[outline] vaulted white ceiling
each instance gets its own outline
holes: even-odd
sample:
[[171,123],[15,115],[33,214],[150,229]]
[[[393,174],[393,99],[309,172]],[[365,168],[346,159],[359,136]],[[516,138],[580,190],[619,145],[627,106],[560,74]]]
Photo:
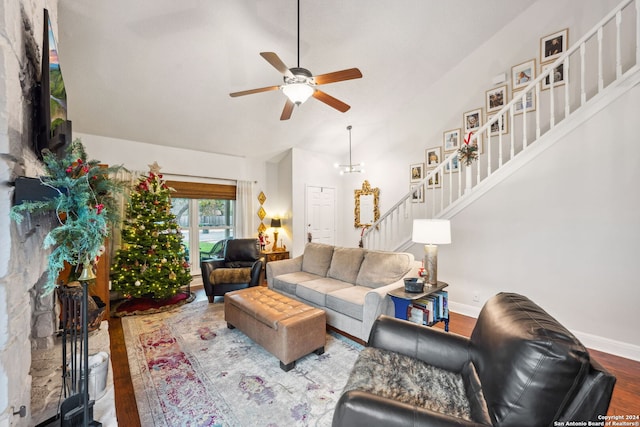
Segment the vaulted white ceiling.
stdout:
[[300,0],[300,66],[319,74],[355,67],[361,70],[364,78],[321,86],[324,91],[350,105],[349,112],[341,113],[314,99],[295,109],[289,121],[278,120],[286,99],[280,90],[231,99],[230,92],[282,84],[282,76],[258,54],[263,51],[274,51],[290,67],[297,66],[297,21],[296,0],[109,0],[60,0],[58,10],[58,44],[60,61],[67,90],[69,118],[75,132],[85,133],[235,156],[271,158],[292,147],[332,154],[343,153],[347,148],[347,125],[352,124],[355,132],[361,126],[384,122],[389,115],[401,113],[408,100],[425,94],[429,85],[531,4],[531,0],[323,0]]

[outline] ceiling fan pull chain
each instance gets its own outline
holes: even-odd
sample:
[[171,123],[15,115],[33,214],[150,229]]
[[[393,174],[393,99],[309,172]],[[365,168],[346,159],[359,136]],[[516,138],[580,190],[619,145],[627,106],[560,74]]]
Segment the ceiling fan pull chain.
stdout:
[[297,63],[297,67],[300,68],[300,0],[297,0],[297,56],[298,60]]

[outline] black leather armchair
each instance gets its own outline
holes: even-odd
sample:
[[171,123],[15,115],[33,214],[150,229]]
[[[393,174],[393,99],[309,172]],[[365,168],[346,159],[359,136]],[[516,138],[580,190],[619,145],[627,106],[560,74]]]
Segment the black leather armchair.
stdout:
[[[500,293],[489,300],[482,309],[470,339],[454,334],[385,316],[378,318],[374,324],[367,347],[360,354],[334,413],[333,426],[502,426],[533,427],[554,425],[554,421],[600,421],[598,415],[606,415],[616,378],[595,361],[590,359],[587,349],[565,328],[538,306],[524,296],[510,293]],[[438,384],[442,377],[457,378],[457,382]],[[460,407],[467,405],[465,411],[460,412]],[[412,383],[418,387],[406,387]]]
[[201,261],[201,270],[203,283],[209,302],[214,302],[214,296],[223,296],[227,292],[259,285],[260,276],[264,261],[258,249],[258,240],[254,238],[232,239],[227,241],[224,252],[224,259],[205,259]]

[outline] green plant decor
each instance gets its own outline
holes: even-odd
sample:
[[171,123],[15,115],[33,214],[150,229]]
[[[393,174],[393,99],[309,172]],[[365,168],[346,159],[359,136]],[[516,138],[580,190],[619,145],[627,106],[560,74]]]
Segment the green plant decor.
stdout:
[[39,213],[55,211],[59,224],[46,235],[44,241],[44,249],[53,248],[48,260],[48,274],[45,286],[45,294],[51,293],[57,285],[59,275],[67,263],[74,267],[75,274],[79,274],[78,268],[89,263],[94,267],[104,250],[105,239],[109,236],[111,224],[119,220],[119,212],[116,205],[115,195],[124,189],[124,183],[110,178],[112,174],[122,169],[122,166],[104,167],[96,160],[87,160],[86,150],[80,140],[76,139],[66,148],[64,158],[59,158],[48,150],[43,150],[43,160],[46,174],[40,177],[41,183],[57,191],[56,198],[42,201],[28,201],[12,207],[10,214],[12,219],[19,223],[23,220],[25,213]]
[[141,176],[131,193],[122,230],[122,246],[117,252],[111,267],[111,278],[113,289],[120,292],[127,298],[136,298],[143,297],[157,299],[166,299],[176,294],[191,281],[190,266],[187,261],[183,239],[176,217],[171,211],[171,191],[159,171],[159,167],[155,163],[147,176]]

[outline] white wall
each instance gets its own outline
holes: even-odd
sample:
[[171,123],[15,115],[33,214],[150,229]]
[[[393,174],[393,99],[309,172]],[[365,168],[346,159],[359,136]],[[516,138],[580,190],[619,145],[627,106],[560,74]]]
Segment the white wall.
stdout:
[[[292,188],[293,224],[294,241],[291,255],[296,256],[301,254],[306,243],[307,223],[305,216],[306,202],[306,187],[311,186],[336,188],[336,203],[340,203],[341,194],[345,191],[339,176],[333,166],[335,160],[324,154],[293,148],[292,153]],[[337,244],[341,244],[342,240],[340,225],[337,221],[336,240]]]
[[278,240],[282,240],[287,249],[291,251],[293,248],[293,223],[294,213],[292,202],[292,156],[291,149],[277,159],[266,163],[266,171],[267,169],[265,197],[267,197],[264,207],[267,213],[267,217],[263,221],[266,227],[270,242],[273,243],[273,229],[270,228],[270,223],[272,218],[277,217],[281,219],[282,228],[280,228],[279,233]]
[[243,158],[171,147],[162,146],[146,143],[74,132],[74,138],[80,138],[90,158],[94,158],[111,165],[121,164],[128,169],[133,170],[148,171],[151,163],[157,160],[163,174],[190,177],[197,179],[199,177],[234,180],[264,181],[265,175],[264,163]]
[[[338,217],[340,236],[345,246],[356,246],[359,239],[359,231],[353,227],[353,190],[360,188],[364,179],[370,180],[371,185],[380,189],[380,204],[382,214],[409,191],[409,164],[425,162],[425,148],[442,145],[443,131],[462,127],[462,113],[481,107],[485,110],[486,91],[496,86],[492,81],[495,76],[504,73],[510,79],[511,67],[534,58],[539,68],[540,38],[565,28],[569,28],[569,43],[574,42],[618,4],[618,0],[584,0],[578,9],[574,0],[537,0],[512,22],[505,22],[504,28],[496,28],[496,35],[481,46],[472,54],[460,60],[459,65],[445,73],[436,81],[423,81],[418,70],[405,74],[400,70],[398,78],[415,78],[416,91],[407,94],[406,104],[399,106],[389,106],[389,118],[383,122],[353,123],[353,162],[365,161],[367,173],[343,178],[338,182],[342,190]],[[305,172],[312,174],[317,173],[301,167],[301,174],[296,178],[305,180]],[[412,209],[417,212],[424,208],[424,204],[413,204]],[[345,159],[327,159],[330,164]],[[451,36],[455,37],[456,30],[452,29]],[[349,141],[345,133],[345,144]]]
[[[640,86],[636,86],[628,93],[556,144],[452,219],[452,244],[439,247],[439,276],[450,283],[450,296],[456,303],[479,307],[490,296],[501,291],[519,292],[532,298],[574,332],[589,346],[636,359],[640,359],[640,337],[636,328],[640,322],[638,278],[640,274],[637,245],[640,240],[640,193],[637,189],[640,173],[636,156],[637,134],[635,123],[640,106]],[[478,303],[472,301],[472,296],[477,293],[480,299]]]

